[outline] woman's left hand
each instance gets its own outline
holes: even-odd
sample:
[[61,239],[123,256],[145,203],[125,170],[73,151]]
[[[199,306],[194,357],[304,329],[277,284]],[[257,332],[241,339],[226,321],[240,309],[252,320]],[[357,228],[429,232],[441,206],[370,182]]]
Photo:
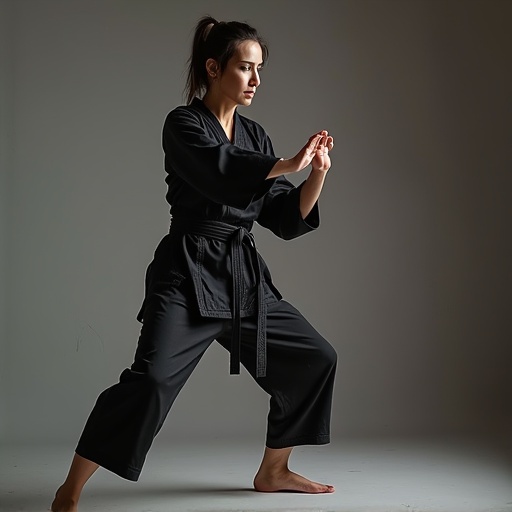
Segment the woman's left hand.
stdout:
[[329,136],[327,131],[321,131],[321,139],[319,140],[315,155],[311,162],[312,168],[314,171],[325,172],[325,173],[330,169],[331,165],[331,161],[329,155],[329,151],[333,149],[334,144],[333,137]]

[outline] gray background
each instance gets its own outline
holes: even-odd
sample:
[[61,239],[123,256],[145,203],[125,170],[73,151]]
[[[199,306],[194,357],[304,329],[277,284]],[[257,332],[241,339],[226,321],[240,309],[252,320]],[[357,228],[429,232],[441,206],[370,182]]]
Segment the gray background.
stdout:
[[[497,440],[512,428],[511,318],[512,30],[511,1],[261,1],[256,2],[123,0],[3,0],[0,4],[1,87],[0,92],[0,232],[1,440],[28,441],[76,440],[98,393],[112,383],[131,361],[140,328],[135,318],[142,299],[144,271],[157,244],[169,228],[160,140],[165,113],[183,101],[181,96],[193,25],[206,12],[221,20],[248,20],[269,40],[271,53],[253,106],[241,112],[259,121],[271,135],[278,156],[292,156],[313,132],[326,128],[337,138],[332,167],[321,202],[322,229],[298,240],[286,243],[257,228],[258,243],[279,288],[337,348],[340,358],[332,425],[335,435],[483,434]],[[228,355],[215,344],[207,353],[177,401],[160,436],[181,435],[204,439],[247,435],[264,439],[267,398],[247,375],[228,377]]]

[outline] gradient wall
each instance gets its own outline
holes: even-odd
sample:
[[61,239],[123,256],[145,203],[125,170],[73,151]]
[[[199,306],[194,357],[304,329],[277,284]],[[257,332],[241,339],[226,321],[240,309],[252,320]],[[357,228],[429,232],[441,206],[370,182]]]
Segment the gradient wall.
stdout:
[[[168,225],[160,131],[166,113],[180,103],[193,25],[199,16],[208,13],[221,20],[244,19],[257,26],[270,43],[270,59],[253,106],[241,112],[259,121],[269,132],[278,156],[291,157],[315,130],[328,129],[336,138],[332,167],[321,202],[322,229],[294,242],[283,242],[257,228],[257,238],[279,288],[336,347],[340,360],[333,417],[335,435],[501,434],[511,428],[511,296],[512,44],[510,28],[512,4],[504,1],[325,1],[315,6],[305,1],[133,1],[4,0],[1,4],[1,199],[2,203],[1,244],[2,393],[0,434],[4,440],[76,440],[98,393],[113,382],[131,361],[140,328],[135,316],[142,300],[144,271]],[[229,377],[227,353],[213,345],[178,399],[161,436],[252,436],[264,439],[267,399],[247,375]]]

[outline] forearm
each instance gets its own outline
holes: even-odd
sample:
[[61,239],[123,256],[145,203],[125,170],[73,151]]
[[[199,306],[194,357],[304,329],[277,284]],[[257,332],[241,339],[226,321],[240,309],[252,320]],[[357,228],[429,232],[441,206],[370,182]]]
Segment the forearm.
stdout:
[[322,191],[325,179],[327,173],[323,171],[318,171],[312,170],[303,185],[300,192],[300,210],[302,218],[305,219],[313,209]]
[[275,163],[275,164],[272,168],[266,179],[269,179],[296,172],[299,170],[297,165],[293,159],[281,159]]

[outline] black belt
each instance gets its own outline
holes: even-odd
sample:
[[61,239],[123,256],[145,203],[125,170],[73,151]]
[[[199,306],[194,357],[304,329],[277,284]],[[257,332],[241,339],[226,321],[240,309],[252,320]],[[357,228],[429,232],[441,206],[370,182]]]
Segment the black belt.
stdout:
[[176,229],[180,232],[215,239],[230,245],[233,285],[232,310],[233,329],[231,342],[230,365],[230,374],[240,374],[241,318],[241,301],[243,290],[243,243],[245,239],[249,239],[249,245],[252,263],[256,278],[257,292],[257,310],[256,377],[265,377],[266,373],[266,309],[264,285],[261,267],[253,235],[244,226],[236,226],[218,221],[198,220],[190,221],[179,218],[173,218],[171,227],[171,231]]

